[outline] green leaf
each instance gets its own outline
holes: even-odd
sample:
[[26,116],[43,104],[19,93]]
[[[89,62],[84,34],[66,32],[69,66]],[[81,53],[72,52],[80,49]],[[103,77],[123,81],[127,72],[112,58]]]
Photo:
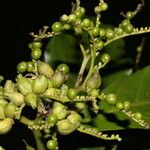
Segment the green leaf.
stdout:
[[[150,97],[150,65],[142,70],[128,76],[125,75],[121,76],[113,82],[106,88],[102,91],[105,93],[114,93],[117,95],[118,101],[129,101],[132,103],[132,107],[131,111],[135,112],[139,111],[143,114],[143,118],[146,122],[150,124]],[[95,119],[95,124],[99,129],[104,131],[107,130],[116,130],[128,128],[143,128],[138,124],[130,118],[125,115],[124,113],[109,105],[104,101],[100,101],[100,108],[102,111]]]
[[48,43],[46,47],[46,53],[45,58],[48,63],[53,64],[60,63],[75,64],[79,64],[81,59],[80,49],[77,49],[77,43],[76,39],[72,36],[68,34],[61,34],[53,37]]

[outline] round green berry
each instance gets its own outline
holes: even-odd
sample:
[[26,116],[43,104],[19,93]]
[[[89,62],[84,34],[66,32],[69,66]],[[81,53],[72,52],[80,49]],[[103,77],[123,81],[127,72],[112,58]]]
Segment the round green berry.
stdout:
[[85,18],[82,23],[83,26],[87,28],[91,26],[91,20],[87,18]]
[[97,97],[99,94],[99,90],[97,89],[93,89],[90,91],[90,95],[94,97]]
[[31,55],[32,59],[37,60],[41,57],[42,53],[42,50],[38,48],[36,48],[31,51]]
[[60,71],[64,72],[66,74],[70,73],[69,72],[69,67],[65,64],[61,64],[57,66],[57,70]]
[[73,99],[77,96],[77,91],[76,90],[71,88],[71,89],[68,90],[67,94],[68,98],[72,100]]
[[100,50],[104,47],[104,43],[101,41],[100,41],[96,43],[96,47],[99,51]]
[[25,73],[23,72],[27,71],[27,62],[21,61],[23,62],[21,62],[17,65],[17,69],[19,73]]
[[58,121],[58,120],[57,116],[54,114],[49,114],[48,118],[47,119],[48,122],[54,124]]
[[117,101],[117,98],[115,94],[112,93],[108,93],[110,94],[107,94],[105,99],[108,104],[112,105],[116,105]]
[[123,30],[127,33],[129,34],[133,32],[134,26],[131,24],[127,24],[127,25],[123,27]]
[[71,28],[72,27],[68,24],[64,24],[63,26],[63,30],[70,30]]
[[126,19],[122,21],[121,24],[122,29],[123,28],[127,25],[130,24],[130,20],[128,19]]
[[98,28],[97,26],[93,28],[92,31],[93,36],[96,37],[99,35],[99,30],[100,32],[99,27]]
[[124,104],[121,102],[117,102],[116,107],[117,109],[122,110],[124,108]]
[[124,31],[123,30],[121,27],[117,27],[119,28],[115,28],[114,32],[116,33],[114,34],[121,35],[122,35]]
[[106,36],[108,40],[113,39],[115,35],[113,30],[109,28],[107,29],[106,30]]
[[133,18],[134,16],[134,12],[128,11],[126,14],[126,18],[129,19]]
[[81,27],[76,27],[75,29],[75,33],[76,35],[80,35],[84,32],[83,31]]
[[62,31],[62,27],[63,27],[61,23],[59,22],[55,22],[52,26],[52,31],[56,33],[61,32]]
[[55,140],[49,140],[46,145],[49,150],[55,150],[57,146],[57,141]]
[[84,7],[81,7],[79,8],[82,14],[84,15],[86,10],[85,9]]
[[102,53],[101,60],[103,63],[108,63],[110,60],[110,55],[106,53],[104,53],[103,55]]
[[82,9],[78,9],[74,11],[74,15],[77,16],[75,17],[81,19],[83,15],[82,11],[80,10]]
[[70,23],[71,22],[75,22],[76,20],[76,16],[74,14],[70,14],[68,19]]
[[136,112],[134,115],[134,118],[137,120],[141,120],[142,118],[142,114],[140,112]]
[[106,11],[108,8],[108,4],[106,3],[101,3],[100,6],[101,11]]
[[33,50],[35,48],[41,48],[42,46],[42,42],[38,41],[34,41],[32,42],[32,46]]
[[101,28],[100,27],[99,32],[100,37],[104,37],[106,34],[106,33],[105,29]]
[[68,17],[69,18],[65,13],[61,18],[62,21],[68,21]]
[[131,103],[129,101],[125,101],[123,102],[124,106],[124,110],[128,110],[126,111],[130,110],[131,106]]
[[29,72],[33,72],[35,68],[34,63],[35,62],[30,62],[32,61],[28,62],[27,63],[27,71]]

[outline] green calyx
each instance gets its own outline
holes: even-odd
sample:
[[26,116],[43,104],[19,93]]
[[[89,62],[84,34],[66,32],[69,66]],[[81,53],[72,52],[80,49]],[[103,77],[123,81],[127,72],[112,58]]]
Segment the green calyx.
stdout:
[[32,89],[35,94],[40,94],[46,91],[47,87],[48,87],[47,78],[43,75],[38,76],[35,80],[34,78],[32,85]]
[[17,87],[20,92],[24,95],[26,95],[28,93],[32,92],[32,87],[31,83],[29,79],[24,77],[20,74],[17,76]]
[[0,134],[5,134],[10,131],[10,130],[12,127],[14,123],[14,120],[10,118],[5,118],[4,120],[0,120]]

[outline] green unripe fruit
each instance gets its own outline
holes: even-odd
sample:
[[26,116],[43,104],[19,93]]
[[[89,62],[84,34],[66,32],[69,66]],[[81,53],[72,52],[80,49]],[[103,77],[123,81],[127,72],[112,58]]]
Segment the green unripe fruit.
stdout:
[[98,89],[100,87],[101,83],[101,78],[98,70],[96,70],[93,74],[86,82],[85,86],[87,90],[88,91],[94,89]]
[[34,62],[27,62],[27,71],[30,72],[34,72],[35,68]]
[[63,135],[67,135],[73,132],[76,128],[75,127],[69,120],[65,119],[64,120],[58,121],[57,124],[58,132]]
[[103,55],[102,53],[101,60],[103,63],[108,63],[110,61],[110,57],[109,54],[105,53]]
[[62,30],[62,24],[59,22],[55,22],[52,26],[52,31],[56,33],[63,31]]
[[122,29],[123,28],[127,25],[130,24],[130,20],[126,19],[122,21],[121,24]]
[[4,91],[7,92],[14,92],[15,87],[14,83],[10,80],[7,80],[4,86]]
[[83,110],[86,106],[86,104],[82,102],[77,102],[75,105],[78,111],[79,111]]
[[86,10],[85,9],[84,7],[81,7],[79,8],[82,14],[84,15]]
[[27,71],[27,63],[23,61],[21,62],[17,65],[17,71],[20,73],[25,73],[23,72]]
[[100,7],[101,11],[105,11],[109,8],[108,7],[107,3],[104,3],[104,2],[100,4]]
[[70,14],[68,19],[70,23],[71,22],[75,22],[76,18],[77,17],[73,14]]
[[5,108],[6,107],[8,103],[4,98],[0,98],[0,105],[4,107]]
[[99,32],[100,37],[104,37],[106,34],[106,30],[102,28],[101,29],[100,27]]
[[32,92],[31,93],[27,93],[25,96],[25,103],[30,106],[34,109],[37,107],[37,95]]
[[107,29],[106,30],[106,36],[108,40],[113,39],[115,35],[113,30],[109,28]]
[[141,120],[142,118],[142,114],[140,112],[136,112],[134,115],[134,118],[137,120]]
[[123,30],[127,33],[129,34],[133,32],[134,28],[135,27],[131,24],[127,24],[127,25],[123,27]]
[[4,107],[0,105],[0,120],[3,120],[5,118]]
[[116,33],[114,34],[121,35],[124,33],[124,32],[122,28],[120,27],[116,28],[115,28],[114,32]]
[[28,93],[32,92],[32,87],[31,83],[28,79],[28,78],[23,77],[22,75],[18,75],[17,78],[17,87],[20,92],[24,95],[26,95]]
[[43,75],[38,76],[36,79],[35,78],[32,84],[32,89],[35,94],[40,94],[46,91],[46,90],[48,86],[47,78]]
[[91,26],[91,20],[87,18],[85,18],[82,23],[83,27],[86,27],[87,28]]
[[68,22],[68,17],[65,13],[61,18],[61,20],[66,22],[67,20]]
[[78,128],[82,120],[82,118],[77,112],[73,111],[72,110],[70,115],[68,115],[67,120],[68,120],[77,128]]
[[5,116],[8,118],[13,118],[11,119],[15,118],[15,109],[18,107],[11,102],[9,103],[8,104],[5,108]]
[[68,90],[67,94],[68,98],[72,100],[73,99],[77,96],[77,91],[76,90],[71,88],[71,89]]
[[51,78],[51,77],[54,73],[54,72],[51,66],[46,63],[42,62],[43,61],[38,61],[37,64],[38,72],[43,75],[44,75],[49,78]]
[[90,95],[93,97],[97,97],[99,94],[99,90],[97,89],[93,89],[90,91]]
[[37,60],[41,57],[42,53],[42,50],[40,48],[36,48],[31,51],[31,55],[32,59]]
[[61,71],[65,73],[66,74],[70,73],[69,72],[69,67],[65,64],[61,64],[57,66],[57,70],[61,72]]
[[51,81],[54,88],[57,88],[61,86],[65,81],[65,74],[62,72],[56,71],[58,72],[54,72],[56,73],[52,76]]
[[10,93],[5,93],[5,97],[12,102],[17,106],[22,106],[20,105],[24,104],[24,97],[21,93],[17,92],[12,92]]
[[83,32],[82,28],[80,27],[76,27],[75,30],[75,35],[81,35]]
[[124,107],[123,103],[121,102],[117,102],[116,107],[117,109],[122,110]]
[[49,140],[46,144],[46,145],[49,150],[56,150],[57,145],[57,141],[55,140]]
[[82,18],[84,14],[82,13],[81,9],[78,9],[73,12],[76,17],[76,18],[81,19]]
[[126,18],[128,19],[132,19],[134,16],[134,12],[128,11],[126,14]]
[[10,118],[5,118],[5,119],[0,121],[0,134],[5,134],[10,131],[10,130],[12,127],[14,123],[14,120]]
[[33,41],[32,44],[32,49],[37,48],[41,48],[42,46],[42,42],[38,41]]
[[92,33],[94,37],[97,37],[99,34],[99,30],[100,32],[99,27],[95,26],[92,30]]
[[124,110],[128,110],[126,111],[130,110],[131,106],[131,103],[129,101],[125,101],[123,102],[124,106]]
[[54,124],[58,121],[58,120],[57,116],[54,114],[49,114],[48,118],[47,119],[48,122]]
[[63,30],[70,30],[71,28],[70,24],[64,24],[63,26]]
[[105,99],[108,104],[112,105],[116,105],[117,101],[117,98],[115,94],[112,93],[108,93],[110,94],[107,94]]
[[56,115],[59,120],[63,119],[67,116],[68,112],[65,106],[59,103],[54,103],[54,105],[52,109],[52,114]]
[[96,6],[94,9],[95,13],[97,14],[101,12],[101,10],[100,6]]
[[99,51],[100,50],[104,47],[104,43],[101,41],[100,41],[96,43],[96,47]]

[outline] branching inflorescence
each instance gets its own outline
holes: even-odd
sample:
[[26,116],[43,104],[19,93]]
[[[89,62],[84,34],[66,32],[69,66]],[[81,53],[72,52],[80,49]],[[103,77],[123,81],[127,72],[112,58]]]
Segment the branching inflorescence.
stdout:
[[[91,109],[96,115],[100,110],[98,103],[100,101],[104,101],[111,106],[121,111],[145,128],[149,128],[149,126],[142,118],[142,114],[138,112],[134,113],[130,112],[131,103],[127,101],[122,102],[118,101],[116,95],[112,93],[106,94],[100,92],[101,78],[99,71],[101,69],[110,61],[110,57],[107,53],[103,53],[102,50],[105,46],[118,39],[128,36],[150,32],[150,27],[146,27],[138,29],[131,24],[131,19],[136,15],[143,5],[143,3],[138,5],[137,9],[133,12],[129,11],[124,15],[125,19],[120,23],[118,27],[110,28],[102,26],[101,17],[102,13],[108,9],[107,3],[101,0],[94,10],[96,15],[96,18],[94,22],[88,18],[86,18],[85,12],[85,8],[80,6],[80,0],[77,1],[72,10],[71,14],[67,15],[65,14],[61,16],[59,21],[55,22],[52,26],[52,30],[50,33],[47,26],[40,30],[38,35],[31,33],[35,40],[29,44],[29,49],[31,49],[31,53],[32,61],[26,62],[24,61],[19,63],[17,67],[18,73],[15,83],[8,79],[3,86],[0,86],[0,134],[6,134],[12,127],[14,123],[14,119],[18,119],[22,123],[28,126],[29,129],[33,131],[36,136],[36,132],[42,131],[43,137],[48,139],[47,148],[52,150],[58,149],[57,134],[67,135],[76,130],[106,140],[115,140],[122,141],[118,134],[109,136],[94,128],[87,126],[91,119],[85,114],[90,113]],[[55,70],[48,64],[38,59],[43,55],[41,50],[42,46],[42,39],[54,36],[68,30],[73,30],[76,36],[80,36],[84,32],[88,33],[89,41],[89,47],[85,49],[81,40],[78,42],[83,56],[83,60],[74,87],[69,87],[65,84],[69,79],[69,67],[65,64],[59,64]],[[37,112],[36,118],[34,120],[30,120],[22,115],[22,111],[25,106],[29,106]],[[101,55],[101,59],[97,65],[94,61],[98,55]],[[90,65],[88,73],[85,76],[85,69],[89,62]],[[1,76],[1,81],[4,79]],[[39,150],[41,149],[37,146]]]

